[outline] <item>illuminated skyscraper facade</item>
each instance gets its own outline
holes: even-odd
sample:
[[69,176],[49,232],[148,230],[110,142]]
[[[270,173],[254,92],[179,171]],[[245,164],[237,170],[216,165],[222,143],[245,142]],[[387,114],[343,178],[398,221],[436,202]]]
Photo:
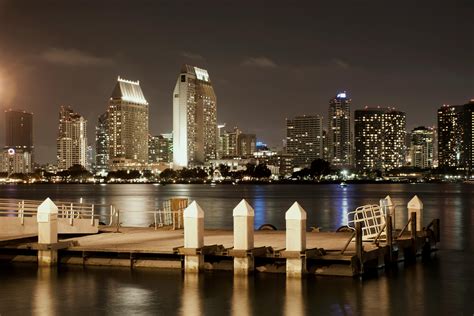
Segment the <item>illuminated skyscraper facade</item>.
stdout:
[[33,172],[33,153],[34,149],[33,142],[33,114],[25,111],[15,110],[10,109],[5,111],[5,146],[3,151],[0,156],[0,172],[5,172],[9,174],[18,173],[28,173]]
[[109,147],[107,116],[107,112],[98,117],[98,123],[97,121],[95,140],[96,147],[95,166],[96,171],[105,171],[108,169],[109,151],[108,145]]
[[211,159],[216,159],[217,155],[217,114],[216,97],[207,70],[188,65],[183,65],[177,80],[173,94],[173,162],[174,168],[179,168],[200,165]]
[[335,98],[331,99],[329,103],[328,124],[328,148],[329,160],[335,167],[348,167],[353,165],[353,159],[351,121],[351,116],[350,107],[351,99],[348,98],[346,92],[337,94]]
[[360,170],[380,170],[398,168],[404,166],[406,148],[405,144],[406,124],[406,117],[405,113],[388,108],[384,109],[380,108],[368,108],[355,111],[355,157],[356,167]]
[[440,168],[451,168],[449,167],[459,168],[463,167],[464,157],[465,159],[464,150],[464,142],[465,138],[463,136],[463,106],[459,106],[443,105],[438,111],[438,163]]
[[253,156],[253,154],[256,150],[256,135],[254,134],[240,134],[238,138],[238,142],[237,146],[238,151],[238,155],[242,157],[248,157]]
[[59,124],[57,142],[57,161],[59,170],[66,170],[74,165],[80,165],[86,168],[87,166],[87,130],[86,128],[87,122],[84,117],[77,113],[69,106],[61,106],[59,114]]
[[109,101],[107,116],[108,139],[109,169],[117,170],[138,168],[144,164],[148,163],[148,146],[149,124],[149,105],[143,94],[139,81],[130,81],[118,77],[118,79]]
[[434,158],[434,129],[421,126],[412,130],[410,140],[410,154],[411,166],[424,169],[429,168],[433,168]]
[[324,149],[323,128],[323,120],[321,116],[317,115],[306,115],[304,116],[298,116],[292,119],[287,119],[286,122],[287,131],[286,144],[286,152],[293,156],[293,162],[296,167],[302,167],[309,166],[314,159],[323,158]]
[[474,175],[474,116],[474,99],[470,100],[464,107],[464,142],[466,157],[466,162],[467,170],[470,175]]

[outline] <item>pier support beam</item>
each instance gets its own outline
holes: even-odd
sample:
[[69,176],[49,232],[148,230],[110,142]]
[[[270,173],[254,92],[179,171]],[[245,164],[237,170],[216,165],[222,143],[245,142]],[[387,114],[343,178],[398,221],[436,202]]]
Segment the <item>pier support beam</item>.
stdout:
[[[234,258],[234,274],[247,274],[254,270],[254,259],[253,255],[249,254],[248,251],[254,248],[254,210],[244,198],[233,210],[234,242],[234,249],[235,253]],[[236,256],[241,250],[243,256]]]
[[[414,212],[416,213],[416,231],[422,231],[423,229],[423,204],[421,200],[419,199],[417,195],[415,195],[408,203],[407,205],[408,211],[407,217],[409,218],[411,217],[411,213]],[[411,225],[409,225],[407,230],[411,231],[412,229]]]
[[287,277],[301,277],[306,271],[306,258],[304,255],[306,248],[306,223],[307,217],[306,212],[296,201],[288,210],[285,214],[286,226],[286,250],[285,252],[289,254],[293,252],[300,255],[294,256],[287,256],[286,269]]
[[[44,201],[38,207],[37,212],[38,234],[38,244],[44,247],[49,248],[50,245],[58,243],[58,221],[57,217],[58,213],[58,208],[51,199],[48,198]],[[57,256],[57,249],[48,249],[44,250],[38,250],[38,266],[52,266],[56,264],[58,259]]]
[[184,211],[183,217],[184,219],[184,230],[185,272],[192,273],[197,273],[202,269],[204,262],[204,258],[200,251],[200,250],[204,245],[204,211],[194,200]]

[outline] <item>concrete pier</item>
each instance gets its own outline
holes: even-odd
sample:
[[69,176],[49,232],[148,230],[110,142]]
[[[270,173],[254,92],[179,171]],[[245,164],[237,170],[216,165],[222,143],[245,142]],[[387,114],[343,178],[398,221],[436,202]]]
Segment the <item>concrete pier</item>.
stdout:
[[47,198],[37,209],[38,235],[38,241],[39,247],[44,249],[38,250],[38,266],[51,266],[56,264],[58,259],[58,253],[56,249],[52,249],[51,246],[58,243],[58,220],[57,216],[58,212],[58,208],[51,199]]
[[184,234],[185,272],[196,273],[202,269],[204,263],[203,256],[200,251],[204,244],[204,211],[194,200],[184,211],[183,218],[184,216]]
[[234,274],[243,274],[245,275],[254,270],[254,258],[248,251],[254,248],[254,210],[244,199],[233,209],[234,245]]
[[285,252],[287,256],[286,265],[286,272],[288,277],[301,277],[302,274],[306,272],[306,259],[304,256],[304,252],[306,249],[306,223],[307,217],[306,212],[296,201],[288,210],[285,214],[286,226],[286,250]]
[[[421,200],[419,199],[417,195],[416,195],[408,202],[407,206],[408,212],[408,218],[410,218],[412,212],[416,213],[416,231],[422,231],[423,229],[423,204]],[[408,231],[411,231],[411,225],[408,226]]]

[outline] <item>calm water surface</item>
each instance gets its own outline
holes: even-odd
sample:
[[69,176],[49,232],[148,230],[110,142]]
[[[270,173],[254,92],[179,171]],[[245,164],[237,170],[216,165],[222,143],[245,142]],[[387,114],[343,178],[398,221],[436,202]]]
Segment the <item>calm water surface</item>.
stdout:
[[[416,193],[424,203],[425,224],[433,218],[441,218],[442,240],[439,252],[426,262],[408,266],[400,265],[397,270],[388,272],[380,271],[379,276],[360,279],[308,277],[302,281],[286,280],[284,275],[261,274],[248,278],[235,278],[229,273],[213,272],[191,277],[182,275],[180,271],[137,270],[102,268],[65,267],[50,271],[27,265],[0,266],[0,315],[42,314],[47,315],[74,314],[114,314],[133,315],[138,314],[165,315],[303,315],[307,314],[334,315],[364,314],[368,315],[407,314],[436,315],[474,315],[474,185],[460,184],[360,184],[341,188],[337,185],[224,185],[213,187],[202,185],[169,185],[165,186],[141,185],[24,185],[0,186],[0,198],[51,199],[78,201],[81,197],[88,203],[112,204],[124,211],[151,210],[161,207],[162,202],[172,197],[183,196],[197,201],[205,211],[205,224],[207,228],[232,228],[232,208],[244,197],[255,209],[255,226],[270,222],[279,228],[284,227],[284,213],[294,201],[298,201],[308,212],[308,226],[317,226],[325,230],[333,230],[346,223],[348,212],[363,204],[375,203],[389,193],[396,204],[404,205]],[[143,226],[151,223],[152,217],[129,213],[122,218],[124,225]],[[401,215],[396,220],[400,228],[406,220],[406,211],[400,208]]]

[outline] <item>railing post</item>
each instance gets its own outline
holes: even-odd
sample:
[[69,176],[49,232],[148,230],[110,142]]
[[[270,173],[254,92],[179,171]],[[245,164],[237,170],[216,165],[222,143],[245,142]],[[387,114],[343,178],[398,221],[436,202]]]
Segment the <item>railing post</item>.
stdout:
[[306,258],[304,254],[306,247],[306,225],[307,215],[305,210],[296,201],[288,210],[285,214],[286,226],[286,251],[288,254],[286,261],[286,269],[287,277],[301,277],[306,271]]
[[363,246],[362,225],[360,222],[356,222],[355,226],[355,230],[356,234],[355,239],[356,255],[358,259],[359,263],[359,270],[358,272],[362,274],[364,270],[364,261],[363,254],[364,256]]
[[[414,226],[416,231],[422,231],[423,229],[423,204],[421,200],[419,199],[417,195],[416,195],[408,202],[407,206],[408,210],[408,218],[412,212],[416,212],[416,219],[415,226]],[[408,230],[411,230],[413,226],[414,225],[410,225]]]
[[194,200],[184,211],[184,241],[185,263],[185,272],[190,273],[196,273],[200,271],[204,263],[204,258],[200,251],[204,244],[204,211]]
[[57,217],[58,213],[58,209],[56,205],[48,197],[44,202],[39,205],[37,211],[38,233],[38,243],[41,249],[46,247],[45,251],[42,249],[38,250],[38,266],[51,266],[57,263],[57,250],[47,249],[52,244],[56,244],[58,241],[58,221]]
[[254,257],[246,252],[254,248],[254,209],[249,205],[245,199],[242,200],[233,210],[233,220],[234,250],[237,250],[234,255],[234,274],[247,274],[254,269]]

